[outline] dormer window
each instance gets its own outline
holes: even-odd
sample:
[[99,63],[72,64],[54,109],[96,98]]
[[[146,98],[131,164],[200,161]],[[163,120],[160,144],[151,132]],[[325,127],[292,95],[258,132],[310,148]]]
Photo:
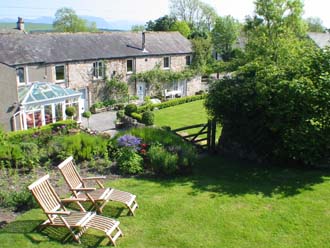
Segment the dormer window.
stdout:
[[24,67],[19,67],[17,68],[16,69],[17,81],[20,85],[21,84],[25,83],[25,72]]
[[163,68],[165,69],[169,69],[170,67],[170,57],[164,57],[163,60]]
[[94,78],[100,79],[104,78],[104,62],[102,61],[98,61],[93,63],[93,74]]

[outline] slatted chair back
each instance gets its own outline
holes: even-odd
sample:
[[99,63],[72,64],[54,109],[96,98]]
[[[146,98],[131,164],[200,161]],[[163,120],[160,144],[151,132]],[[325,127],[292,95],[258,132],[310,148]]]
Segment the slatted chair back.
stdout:
[[[30,190],[42,209],[43,209],[45,213],[58,211],[59,209],[64,210],[65,210],[60,200],[60,199],[54,190],[49,181],[49,175],[47,174],[30,185],[28,187],[29,191]],[[51,218],[51,215],[47,217]]]
[[60,170],[65,180],[71,189],[75,189],[80,188],[83,186],[83,181],[78,172],[75,166],[72,155],[70,156],[59,165],[58,167]]

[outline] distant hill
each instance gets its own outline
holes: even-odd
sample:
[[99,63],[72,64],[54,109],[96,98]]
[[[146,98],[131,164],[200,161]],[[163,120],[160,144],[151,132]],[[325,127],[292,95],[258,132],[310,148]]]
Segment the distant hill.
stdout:
[[[111,21],[109,22],[104,19],[100,17],[90,16],[79,16],[82,18],[88,21],[89,22],[95,22],[97,27],[98,28],[104,30],[104,29],[109,30],[130,30],[133,25],[142,25],[146,24],[140,21],[128,20],[117,20]],[[35,19],[28,19],[23,17],[25,23],[25,27],[28,32],[30,31],[41,30],[52,30],[52,24],[55,18],[51,17],[43,16],[44,17],[39,17]],[[0,18],[0,28],[2,27],[6,27],[7,23],[12,28],[16,27],[16,23],[17,19],[11,18]],[[1,26],[4,25],[6,26]]]
[[[39,23],[35,23],[25,22],[24,28],[27,32],[34,31],[50,31],[53,29],[52,24]],[[0,29],[6,28],[11,29],[16,28],[16,22],[10,22],[4,23],[6,22],[0,22]]]

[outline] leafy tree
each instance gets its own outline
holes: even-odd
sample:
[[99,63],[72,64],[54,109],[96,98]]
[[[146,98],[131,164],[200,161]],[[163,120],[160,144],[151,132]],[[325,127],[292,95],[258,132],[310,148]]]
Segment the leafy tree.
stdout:
[[297,37],[303,37],[306,33],[306,26],[301,16],[303,12],[303,3],[299,0],[258,0],[255,2],[256,8],[254,18],[248,17],[246,21],[245,29],[248,40],[248,43],[246,49],[251,59],[261,56],[276,62],[281,58],[285,61],[290,53],[290,49],[294,49],[295,44],[293,45],[290,41],[288,44],[288,40],[297,41]]
[[300,1],[292,0],[256,0],[256,17],[248,19],[246,29],[248,34],[247,55],[247,63],[229,76],[214,83],[209,91],[209,95],[206,100],[206,106],[210,114],[217,118],[223,125],[222,133],[219,144],[223,152],[227,152],[247,158],[259,160],[288,161],[312,165],[325,164],[330,163],[330,93],[330,64],[330,51],[320,51],[312,42],[305,38],[304,29],[304,23],[301,17],[302,11],[302,5]]
[[231,16],[227,16],[225,17],[218,17],[216,20],[215,25],[212,31],[212,38],[214,49],[217,53],[221,54],[224,60],[228,60],[230,57],[233,50],[233,46],[237,40],[239,33],[240,25],[239,27],[239,22],[232,17]]
[[170,29],[172,31],[176,31],[180,32],[183,36],[187,38],[190,35],[191,31],[189,25],[184,21],[177,21],[174,23],[173,24]]
[[53,22],[53,26],[56,31],[63,32],[93,32],[97,31],[97,30],[95,22],[89,23],[86,20],[79,18],[74,10],[70,8],[64,7],[65,8],[58,9],[55,14],[55,21]]
[[308,31],[311,32],[325,32],[325,26],[324,28],[323,23],[321,19],[317,17],[310,17],[306,19],[306,22],[308,26]]
[[151,21],[147,22],[146,26],[146,30],[149,31],[169,31],[171,30],[171,26],[176,22],[176,18],[175,17],[171,17],[167,15],[164,16],[159,18],[154,21]]
[[210,38],[205,38],[207,39],[201,38],[196,38],[192,40],[192,44],[194,52],[193,60],[192,65],[195,69],[203,73],[205,73],[208,69],[208,65],[212,63],[212,43]]
[[209,5],[198,0],[170,0],[170,5],[171,15],[177,18],[178,20],[182,20],[188,23],[191,27],[193,29],[200,31],[210,31],[213,27],[215,20],[217,16],[216,12],[213,7]]
[[144,31],[145,30],[145,26],[143,25],[134,25],[131,27],[131,31],[136,32],[140,31]]

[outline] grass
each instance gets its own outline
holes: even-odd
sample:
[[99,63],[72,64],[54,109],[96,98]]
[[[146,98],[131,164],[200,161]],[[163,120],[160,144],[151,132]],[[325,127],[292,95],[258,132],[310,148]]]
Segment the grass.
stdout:
[[165,108],[160,110],[154,111],[155,115],[155,125],[160,126],[169,126],[173,129],[179,128],[185,126],[206,123],[208,119],[206,111],[203,104],[205,100],[194,101],[189,103],[181,104],[173,107]]
[[[114,217],[121,221],[121,226],[125,236],[118,240],[118,247],[142,247],[159,248],[166,247],[177,248],[214,247],[229,248],[246,247],[289,248],[329,247],[330,239],[329,233],[330,229],[330,170],[322,170],[262,166],[226,159],[216,156],[210,157],[206,156],[198,161],[192,176],[169,179],[131,178],[115,180],[106,184],[137,194],[140,207],[136,212],[136,217],[127,216],[121,205],[110,203],[105,208],[104,215]],[[2,248],[13,247],[65,247],[80,247],[73,242],[61,243],[64,233],[60,230],[46,228],[41,234],[35,230],[39,222],[45,218],[39,209],[34,209],[18,217],[16,221],[0,230],[0,243]],[[97,247],[105,242],[100,233],[88,232],[82,239],[82,247]]]
[[[154,111],[155,115],[155,125],[160,127],[163,126],[170,126],[172,130],[183,127],[188,126],[207,123],[208,119],[207,113],[204,104],[204,100],[195,101],[188,103],[182,104],[172,107],[162,109]],[[190,134],[194,134],[200,131],[202,128],[193,128],[195,129],[183,130],[182,135]],[[216,137],[216,142],[221,133],[221,126],[217,124]],[[199,137],[199,138],[206,137],[206,134]]]
[[[39,30],[49,31],[53,29],[53,28],[52,24],[34,23],[27,23],[29,22],[25,23],[24,27],[27,32]],[[0,23],[0,29],[3,28],[10,28],[8,29],[16,28],[16,23]]]

